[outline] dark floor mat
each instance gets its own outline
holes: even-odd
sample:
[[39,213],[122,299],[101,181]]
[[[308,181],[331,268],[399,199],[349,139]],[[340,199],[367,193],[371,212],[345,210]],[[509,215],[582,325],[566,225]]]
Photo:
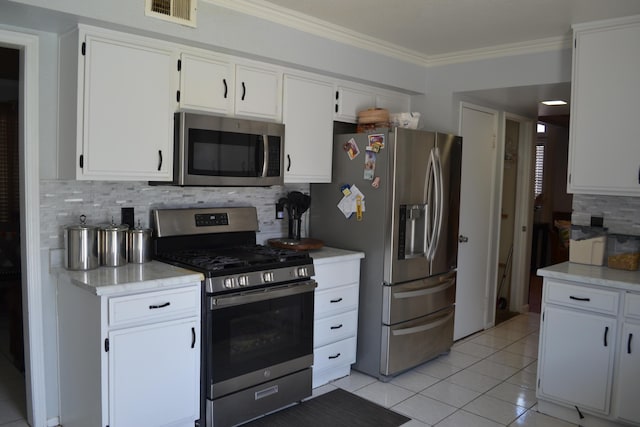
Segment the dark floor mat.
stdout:
[[411,420],[411,419],[341,389],[337,389],[273,414],[271,414],[246,424],[242,427],[374,427],[397,427]]

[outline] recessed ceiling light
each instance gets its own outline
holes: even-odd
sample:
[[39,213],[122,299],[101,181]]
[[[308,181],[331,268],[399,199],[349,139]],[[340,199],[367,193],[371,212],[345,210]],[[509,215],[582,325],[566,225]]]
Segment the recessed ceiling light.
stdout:
[[541,103],[548,106],[554,106],[567,105],[567,102],[562,100],[549,100],[545,101],[542,101]]

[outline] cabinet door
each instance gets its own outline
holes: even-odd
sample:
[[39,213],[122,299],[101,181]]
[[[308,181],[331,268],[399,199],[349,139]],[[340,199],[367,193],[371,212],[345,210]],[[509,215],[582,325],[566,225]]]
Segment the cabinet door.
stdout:
[[330,83],[289,75],[285,75],[284,82],[283,120],[285,126],[285,183],[326,183],[331,182],[331,174],[333,135],[333,115],[331,111],[331,107],[333,100],[333,87]]
[[574,193],[640,196],[640,145],[638,141],[640,126],[637,115],[640,108],[640,22],[632,25],[577,31],[573,66],[571,126],[568,192]]
[[109,333],[109,425],[121,427],[158,426],[193,426],[193,421],[199,418],[199,385],[200,351],[199,324],[196,319],[187,319],[118,330]]
[[616,394],[616,413],[617,417],[634,423],[640,423],[640,405],[638,405],[638,396],[640,396],[640,324],[624,323],[622,329],[622,339],[618,347],[620,352],[618,372],[616,382],[617,393]]
[[175,56],[171,50],[127,41],[88,35],[86,39],[82,151],[80,179],[135,180],[168,180],[172,179],[173,135],[173,115],[175,103]]
[[374,108],[376,103],[376,98],[374,93],[363,90],[346,87],[338,87],[336,97],[335,120],[353,123],[357,123],[358,116],[358,112],[372,108]]
[[206,57],[183,53],[181,57],[180,86],[180,108],[226,114],[233,114],[234,67],[231,63],[212,57]]
[[281,86],[282,74],[278,71],[241,65],[236,65],[236,74],[235,114],[263,118],[273,120],[280,121],[281,117],[282,85]]
[[541,348],[539,366],[539,392],[544,395],[572,405],[604,413],[608,413],[611,385],[613,356],[616,343],[615,319],[599,315],[559,308],[554,306],[547,306],[544,311],[541,338]]

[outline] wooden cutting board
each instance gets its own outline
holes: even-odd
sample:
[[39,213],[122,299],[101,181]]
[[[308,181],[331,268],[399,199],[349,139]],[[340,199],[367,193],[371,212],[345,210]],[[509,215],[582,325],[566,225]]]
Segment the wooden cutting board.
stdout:
[[311,250],[323,248],[324,244],[321,240],[312,238],[304,238],[299,240],[289,239],[270,239],[266,241],[271,246],[279,248],[298,250],[300,251],[307,250]]

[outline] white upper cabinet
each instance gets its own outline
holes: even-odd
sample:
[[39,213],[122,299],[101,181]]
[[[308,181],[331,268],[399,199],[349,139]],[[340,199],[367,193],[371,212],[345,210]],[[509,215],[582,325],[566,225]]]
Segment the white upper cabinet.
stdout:
[[285,125],[285,183],[308,183],[331,182],[332,151],[333,141],[333,115],[331,109],[326,107],[331,105],[334,92],[332,83],[324,81],[293,75],[284,75],[284,82],[283,121]]
[[282,85],[282,72],[278,70],[250,65],[236,65],[235,111],[235,114],[241,116],[248,116],[277,121],[281,121]]
[[176,55],[174,51],[153,40],[81,26],[78,30],[62,37],[60,42],[59,155],[59,177],[86,180],[168,180],[172,178],[174,93],[176,85],[175,74]]
[[376,94],[372,91],[368,91],[363,88],[357,88],[342,86],[338,86],[335,95],[335,120],[352,123],[357,123],[358,116],[358,112],[372,108],[374,108],[376,104]]
[[640,144],[638,140],[640,133],[640,122],[637,115],[640,110],[640,21],[636,18],[578,25],[574,26],[575,36],[573,66],[568,193],[591,194],[640,196]]
[[180,109],[211,112],[227,115],[233,113],[234,86],[234,66],[231,62],[211,56],[182,53],[180,61]]
[[410,99],[409,95],[366,86],[349,86],[340,84],[337,87],[335,95],[334,118],[338,121],[353,123],[357,123],[358,119],[358,112],[372,108],[380,108],[387,109],[389,113],[410,112]]
[[233,57],[229,57],[201,52],[182,52],[180,66],[180,84],[179,105],[180,109],[213,113],[222,115],[241,116],[280,122],[281,118],[282,88],[282,74],[280,70],[259,64],[236,64]]

